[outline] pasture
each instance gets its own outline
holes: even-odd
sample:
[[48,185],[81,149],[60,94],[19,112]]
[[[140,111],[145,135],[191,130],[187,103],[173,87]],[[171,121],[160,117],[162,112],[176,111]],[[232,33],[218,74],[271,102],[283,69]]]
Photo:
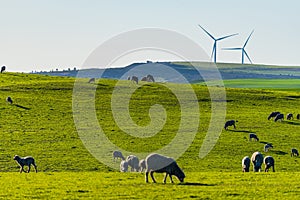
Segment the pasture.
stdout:
[[[300,149],[300,141],[299,134],[300,120],[295,119],[276,123],[266,119],[271,111],[279,111],[285,114],[289,113],[300,114],[300,95],[299,90],[248,89],[226,88],[227,119],[238,119],[237,129],[223,130],[217,143],[212,151],[202,159],[197,157],[209,124],[212,104],[207,88],[198,84],[193,85],[200,109],[189,112],[192,116],[200,111],[200,124],[196,135],[192,143],[187,150],[177,161],[178,165],[183,169],[186,175],[185,184],[171,183],[162,184],[162,175],[155,175],[159,184],[144,184],[144,175],[139,173],[121,173],[103,164],[93,157],[82,144],[73,121],[72,98],[74,78],[45,76],[14,73],[5,73],[0,75],[0,123],[0,184],[2,188],[0,197],[7,198],[18,198],[22,197],[37,198],[64,198],[68,199],[89,198],[105,198],[109,199],[126,198],[171,199],[175,198],[222,199],[249,199],[264,197],[270,195],[275,198],[294,199],[300,189],[298,182],[300,170],[299,158],[290,156],[290,150],[294,147]],[[140,126],[144,126],[150,123],[149,108],[155,104],[163,105],[167,114],[167,119],[162,130],[154,136],[149,138],[136,138],[127,134],[116,125],[111,110],[111,96],[117,81],[102,79],[97,84],[95,107],[99,123],[110,141],[126,150],[135,152],[156,151],[169,143],[177,132],[180,120],[180,106],[174,94],[162,84],[150,83],[141,87],[134,92],[129,105],[130,115],[134,122]],[[255,151],[260,151],[265,155],[274,156],[276,172],[242,174],[241,169],[241,159],[246,155],[250,156]],[[36,159],[39,173],[19,174],[17,165],[12,159],[15,154],[22,156],[31,155]],[[128,81],[120,81],[121,92],[126,93],[130,87],[137,87]],[[249,133],[255,133],[260,138],[260,142],[249,142]],[[268,142],[272,143],[274,148],[267,153],[263,152],[263,145]],[[184,94],[187,90],[184,84],[173,84],[178,91]],[[12,97],[14,104],[10,105],[5,100],[8,95]],[[88,85],[88,78],[79,80]]]

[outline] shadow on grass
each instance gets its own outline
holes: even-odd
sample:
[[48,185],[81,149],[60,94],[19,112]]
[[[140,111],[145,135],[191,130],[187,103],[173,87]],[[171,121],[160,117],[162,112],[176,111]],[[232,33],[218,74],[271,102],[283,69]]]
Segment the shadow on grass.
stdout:
[[282,121],[282,123],[293,125],[295,125],[299,126],[300,124],[300,122],[290,121]]
[[272,152],[278,155],[285,155],[289,153],[278,150],[277,151],[271,150]]
[[30,108],[26,107],[16,104],[14,104],[15,106],[21,108],[21,109],[30,110]]
[[188,186],[216,186],[216,184],[207,184],[203,183],[189,182],[183,182],[185,183],[180,183],[177,185]]
[[271,144],[273,143],[262,141],[260,141],[260,143],[265,144]]
[[256,133],[252,131],[242,130],[226,130],[232,132],[237,132],[250,133]]

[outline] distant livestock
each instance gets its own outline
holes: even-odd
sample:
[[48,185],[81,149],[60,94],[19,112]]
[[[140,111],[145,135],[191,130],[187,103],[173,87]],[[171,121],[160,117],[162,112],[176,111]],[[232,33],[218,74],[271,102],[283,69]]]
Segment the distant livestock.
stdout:
[[275,118],[279,113],[280,115],[280,112],[271,112],[268,118],[269,121],[271,118]]
[[273,149],[273,145],[269,143],[267,143],[266,145],[265,143],[264,150],[266,152],[268,152],[272,147]]
[[245,172],[249,172],[250,166],[250,158],[247,156],[245,156],[242,160],[242,171]]
[[88,83],[95,83],[95,78],[90,78],[92,79],[89,79]]
[[17,155],[15,155],[13,159],[17,162],[20,167],[20,172],[21,174],[23,170],[26,174],[26,170],[25,172],[24,167],[25,165],[28,166],[27,174],[28,173],[30,172],[31,165],[33,165],[35,169],[35,172],[37,172],[37,167],[35,163],[35,161],[33,157],[29,156],[23,158]]
[[265,172],[268,172],[271,167],[272,167],[273,172],[275,172],[275,162],[273,157],[271,156],[266,156],[264,159],[265,168]]
[[147,81],[147,77],[144,77],[140,80],[143,81]]
[[263,162],[263,155],[259,152],[255,152],[252,154],[251,161],[253,165],[253,168],[254,172],[257,172],[261,171],[261,167]]
[[138,77],[134,76],[132,76],[131,79],[131,81],[136,83],[137,85],[138,83]]
[[126,159],[127,163],[128,161],[128,166],[132,167],[131,168],[131,172],[136,171],[134,172],[138,172],[139,170],[139,160],[136,156],[132,155],[129,155]]
[[166,183],[166,179],[168,175],[169,176],[172,183],[173,183],[172,175],[175,175],[181,183],[182,181],[183,183],[185,176],[185,175],[176,162],[173,158],[168,157],[158,154],[153,153],[153,154],[148,155],[145,160],[146,164],[146,168],[145,179],[147,184],[148,182],[148,178],[149,172],[154,183],[156,183],[156,181],[153,175],[154,172],[161,173],[166,173],[164,177],[163,182]]
[[119,159],[124,160],[125,160],[125,159],[121,152],[116,150],[115,152],[114,150],[112,156],[113,154],[113,159],[115,162],[115,159],[121,158]]
[[287,116],[287,120],[289,120],[293,119],[293,114],[292,113],[288,113]]
[[229,120],[228,122],[227,120],[224,126],[225,130],[227,130],[229,126],[233,126],[235,130],[236,128],[235,123],[239,121],[231,120]]
[[278,120],[282,121],[284,118],[284,114],[279,114],[275,117],[274,121],[277,122]]
[[145,159],[143,159],[139,161],[139,171],[142,172],[146,169],[146,164]]
[[120,172],[127,172],[128,170],[128,162],[124,160],[122,160],[120,164]]
[[296,118],[299,120],[300,118],[300,114],[297,114]]
[[6,99],[7,102],[11,104],[13,103],[13,101],[11,97],[9,95]]
[[155,82],[154,77],[152,75],[148,74],[147,77],[147,81],[150,82]]
[[3,65],[1,68],[1,73],[3,73],[6,69],[5,65],[4,67]]
[[296,148],[292,148],[291,151],[291,157],[295,156],[299,156],[298,150]]
[[256,134],[252,133],[250,133],[249,136],[249,141],[253,140],[258,141],[259,141],[259,139]]

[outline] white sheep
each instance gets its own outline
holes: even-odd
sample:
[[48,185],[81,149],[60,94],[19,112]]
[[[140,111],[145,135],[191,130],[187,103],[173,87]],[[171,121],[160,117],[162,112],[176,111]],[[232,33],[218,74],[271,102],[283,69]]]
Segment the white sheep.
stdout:
[[172,175],[175,175],[181,183],[182,181],[183,183],[185,176],[185,175],[181,169],[179,167],[176,162],[173,158],[168,157],[158,154],[153,153],[153,154],[148,155],[145,160],[146,164],[146,168],[145,179],[147,184],[148,182],[148,175],[150,172],[150,175],[154,183],[156,183],[156,181],[153,175],[154,172],[161,173],[166,173],[164,177],[164,178],[163,182],[166,183],[166,179],[169,174],[169,176],[171,181],[173,184]]
[[121,152],[116,150],[117,151],[113,151],[112,156],[113,154],[113,159],[115,162],[115,159],[121,158],[119,159],[124,160],[125,160],[125,159],[122,153]]
[[127,172],[128,170],[128,162],[124,160],[122,160],[120,164],[120,172]]
[[37,167],[35,163],[35,161],[33,157],[29,156],[23,158],[17,155],[15,155],[13,159],[16,160],[17,164],[18,163],[20,167],[20,172],[21,174],[23,170],[26,174],[26,171],[24,169],[24,165],[28,166],[27,174],[28,173],[30,172],[30,170],[31,165],[33,165],[35,169],[35,172],[37,172]]
[[261,166],[263,162],[263,155],[259,152],[254,152],[252,155],[251,159],[253,166],[253,168],[254,172],[258,172],[261,171]]
[[145,159],[141,159],[143,160],[140,160],[139,165],[139,171],[142,172],[146,169],[146,166]]
[[268,172],[269,168],[273,167],[272,168],[274,173],[275,171],[275,167],[274,169],[275,163],[274,158],[271,156],[266,156],[264,159],[265,168],[265,172]]
[[269,143],[267,143],[266,145],[265,143],[264,150],[266,152],[268,152],[272,147],[273,149],[273,145]]
[[292,148],[291,151],[291,157],[294,156],[299,156],[299,153],[297,149],[296,148]]
[[245,172],[249,172],[250,164],[250,158],[247,156],[245,156],[242,160],[242,171]]
[[126,159],[127,163],[128,161],[128,166],[132,167],[131,168],[131,172],[136,171],[134,172],[138,172],[139,170],[139,160],[136,156],[132,155],[129,155]]

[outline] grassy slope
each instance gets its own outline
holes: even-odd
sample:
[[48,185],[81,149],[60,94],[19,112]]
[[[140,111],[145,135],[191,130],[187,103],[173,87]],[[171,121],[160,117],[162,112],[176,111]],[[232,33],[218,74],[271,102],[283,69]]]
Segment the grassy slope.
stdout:
[[[6,184],[8,177],[13,181],[12,185],[22,192],[24,192],[22,188],[29,189],[26,194],[33,197],[38,194],[33,191],[34,187],[21,185],[22,179],[36,181],[35,187],[40,188],[42,197],[45,192],[52,191],[59,194],[68,194],[67,188],[78,192],[78,197],[82,196],[112,195],[112,188],[117,188],[118,184],[130,185],[130,189],[126,196],[135,195],[141,190],[137,185],[143,188],[149,186],[139,185],[144,181],[143,177],[137,174],[128,174],[120,176],[119,172],[106,174],[100,173],[82,173],[88,171],[97,171],[106,172],[112,170],[99,162],[88,153],[78,137],[72,118],[72,91],[74,79],[70,78],[39,76],[23,74],[6,73],[0,75],[0,105],[1,115],[0,136],[1,140],[0,147],[0,171],[13,173],[1,173],[1,185]],[[233,190],[233,194],[240,193],[232,188],[241,184],[245,186],[241,192],[251,198],[247,191],[248,185],[257,184],[252,190],[260,188],[258,184],[263,184],[267,187],[276,186],[284,188],[281,195],[291,195],[300,190],[294,184],[289,191],[289,185],[285,186],[284,178],[287,171],[289,177],[297,183],[299,168],[299,158],[291,158],[288,153],[293,146],[299,149],[299,129],[300,121],[294,120],[289,122],[277,123],[265,120],[270,112],[276,110],[286,113],[290,112],[299,113],[300,100],[298,91],[286,91],[231,89],[227,89],[227,119],[239,119],[236,131],[223,131],[218,143],[210,154],[203,159],[198,159],[198,153],[207,129],[210,115],[210,102],[206,88],[198,85],[193,85],[199,100],[201,125],[193,143],[186,152],[177,161],[187,174],[187,182],[199,182],[205,184],[218,184],[210,187],[202,187],[190,186],[178,193],[178,197],[197,196],[196,192],[202,197],[208,197],[201,190],[207,191],[213,197],[223,198]],[[144,139],[134,138],[124,133],[114,124],[110,108],[110,94],[116,81],[102,80],[98,87],[96,103],[98,118],[107,136],[118,145],[128,150],[141,151],[158,149],[169,143],[177,128],[179,107],[174,96],[162,86],[155,84],[145,86],[135,92],[130,105],[132,118],[139,124],[144,125],[149,122],[148,112],[149,106],[158,103],[164,105],[170,118],[162,131],[151,139]],[[253,151],[263,151],[263,142],[270,142],[274,143],[274,149],[267,155],[272,155],[276,161],[276,169],[279,173],[272,175],[241,175],[240,160],[246,155],[250,156]],[[12,158],[14,154],[25,155],[31,155],[35,157],[40,171],[45,172],[37,175],[30,174],[19,176],[17,167]],[[160,190],[167,191],[168,195],[173,194],[173,190],[178,191],[178,186],[151,185],[150,189],[158,192],[151,195],[161,195]],[[248,141],[248,132],[255,132],[260,138],[262,143]],[[76,176],[71,171],[82,171],[70,186],[70,177]],[[6,96],[11,96],[16,105],[10,105],[5,102]],[[273,176],[272,184],[261,180],[266,177]],[[130,86],[127,81],[123,81],[123,93]],[[53,183],[53,187],[43,185],[41,179]],[[92,193],[81,191],[84,187],[92,187]],[[185,92],[185,85],[177,85],[178,90]],[[54,179],[46,175],[53,172],[61,172],[55,174]],[[61,187],[55,180],[65,180]],[[4,190],[1,195],[9,195],[8,190]],[[102,186],[101,176],[106,177]],[[80,156],[80,162],[73,157]],[[219,180],[219,176],[224,176],[223,181]],[[124,191],[118,187],[117,191]],[[293,172],[297,172],[294,177]]]

